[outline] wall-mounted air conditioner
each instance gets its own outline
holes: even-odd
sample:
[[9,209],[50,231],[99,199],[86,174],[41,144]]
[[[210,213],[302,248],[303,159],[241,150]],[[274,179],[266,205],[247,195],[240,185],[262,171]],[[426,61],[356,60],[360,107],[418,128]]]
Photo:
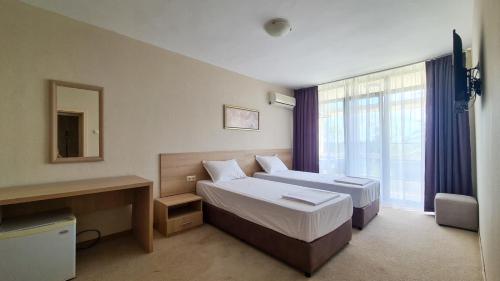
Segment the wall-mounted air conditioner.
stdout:
[[270,92],[269,95],[269,104],[284,107],[288,109],[292,109],[295,107],[296,103],[295,98],[293,97],[278,93],[274,92]]

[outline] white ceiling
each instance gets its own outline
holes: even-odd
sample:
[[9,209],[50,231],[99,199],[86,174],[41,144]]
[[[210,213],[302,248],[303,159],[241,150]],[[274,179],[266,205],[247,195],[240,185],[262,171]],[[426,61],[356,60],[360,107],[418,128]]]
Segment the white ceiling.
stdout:
[[[208,63],[258,79],[293,88],[318,84],[351,76],[423,60],[450,52],[452,47],[452,29],[456,28],[461,35],[466,47],[471,45],[472,15],[472,0],[464,0],[204,0],[22,0],[27,3],[155,45]],[[274,38],[266,34],[262,27],[265,22],[273,17],[283,17],[290,20],[294,31],[281,38]]]

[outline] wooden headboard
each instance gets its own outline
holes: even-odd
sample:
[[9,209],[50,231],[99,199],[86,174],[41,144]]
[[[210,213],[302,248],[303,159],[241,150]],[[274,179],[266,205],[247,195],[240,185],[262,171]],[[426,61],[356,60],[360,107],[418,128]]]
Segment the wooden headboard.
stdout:
[[256,171],[263,171],[255,159],[255,155],[272,155],[276,154],[290,169],[292,165],[292,154],[291,149],[268,149],[264,150],[251,150],[229,151],[207,152],[181,153],[166,153],[160,154],[160,196],[162,197],[191,192],[195,193],[196,181],[189,183],[185,177],[195,175],[197,180],[211,179],[203,167],[201,162],[204,160],[223,160],[236,159],[238,163],[247,176],[252,176]]

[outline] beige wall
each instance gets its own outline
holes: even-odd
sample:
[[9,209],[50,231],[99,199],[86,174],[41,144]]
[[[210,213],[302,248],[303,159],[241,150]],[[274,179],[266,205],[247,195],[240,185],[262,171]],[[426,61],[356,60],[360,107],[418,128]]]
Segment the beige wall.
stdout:
[[[259,81],[122,36],[11,0],[0,0],[0,132],[0,187],[24,184],[129,174],[135,174],[155,181],[155,194],[158,195],[158,154],[162,152],[177,152],[269,148],[290,148],[292,135],[292,111],[267,105],[267,92],[277,91],[287,94],[292,93],[287,89]],[[49,99],[47,78],[95,85],[104,87],[104,162],[73,164],[49,164]],[[261,131],[222,130],[222,104],[231,104],[260,110],[261,116]],[[126,229],[130,222],[126,216],[118,216],[116,210],[83,218],[79,222],[103,226],[105,233]],[[116,216],[109,226],[109,216]]]
[[475,0],[473,52],[474,61],[480,63],[482,71],[484,95],[477,100],[475,107],[476,129],[477,175],[477,189],[480,213],[480,234],[487,281],[500,280],[500,172],[500,149],[498,145],[500,138],[500,16],[500,0]]

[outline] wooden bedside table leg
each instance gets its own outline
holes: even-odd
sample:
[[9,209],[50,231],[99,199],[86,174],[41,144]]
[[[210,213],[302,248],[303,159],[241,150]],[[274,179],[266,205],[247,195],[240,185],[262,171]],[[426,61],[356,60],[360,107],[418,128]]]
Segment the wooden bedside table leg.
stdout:
[[166,220],[168,216],[168,208],[165,208],[167,207],[156,200],[154,202],[154,228],[159,232],[165,236],[166,236]]
[[137,240],[141,245],[145,251],[149,253],[153,251],[153,203],[152,184],[143,188],[139,188],[135,189],[134,196],[134,200],[132,210],[132,224],[133,232]]

